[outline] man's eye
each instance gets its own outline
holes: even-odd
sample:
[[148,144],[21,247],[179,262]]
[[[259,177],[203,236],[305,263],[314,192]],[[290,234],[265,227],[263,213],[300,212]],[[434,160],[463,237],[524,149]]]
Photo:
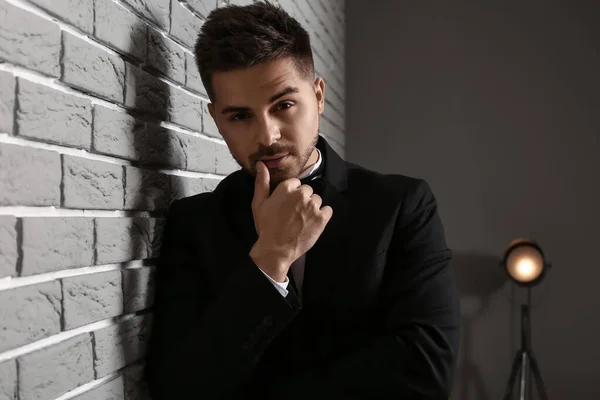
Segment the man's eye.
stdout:
[[276,110],[283,110],[291,108],[293,105],[292,103],[286,102],[285,103],[281,103],[276,106]]
[[237,121],[245,119],[249,117],[248,113],[235,113],[237,114],[233,114],[229,119],[231,121]]

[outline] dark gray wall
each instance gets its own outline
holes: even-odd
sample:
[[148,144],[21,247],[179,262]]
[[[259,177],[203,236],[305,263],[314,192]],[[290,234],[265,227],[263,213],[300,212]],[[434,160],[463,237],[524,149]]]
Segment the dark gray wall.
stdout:
[[522,293],[505,280],[497,265],[505,246],[515,237],[526,236],[539,240],[554,266],[544,283],[533,291],[533,345],[551,399],[600,399],[600,263],[596,255],[600,239],[600,55],[599,2],[552,2],[543,1],[483,2],[420,2],[373,0],[368,2],[354,1],[347,3],[347,159],[378,171],[399,173],[426,178],[437,196],[448,239],[456,255],[456,269],[462,294],[463,336],[454,399],[501,399],[518,342],[519,322],[517,316]]

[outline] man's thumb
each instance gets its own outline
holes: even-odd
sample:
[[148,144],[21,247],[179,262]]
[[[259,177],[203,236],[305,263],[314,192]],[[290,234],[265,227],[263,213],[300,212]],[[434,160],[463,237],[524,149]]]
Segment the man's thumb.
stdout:
[[262,160],[256,163],[256,170],[257,172],[255,181],[255,185],[254,200],[261,200],[270,197],[270,174],[268,169]]

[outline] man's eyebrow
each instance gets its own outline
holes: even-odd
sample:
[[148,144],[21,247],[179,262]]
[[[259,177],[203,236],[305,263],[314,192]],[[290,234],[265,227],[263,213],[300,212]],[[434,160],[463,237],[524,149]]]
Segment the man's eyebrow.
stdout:
[[280,98],[286,95],[293,93],[298,93],[299,91],[299,89],[295,87],[286,87],[286,88],[277,94],[273,96],[269,99],[269,103],[273,103],[274,102]]
[[[276,101],[280,98],[286,95],[293,93],[298,93],[299,89],[295,87],[287,87],[280,92],[276,94],[269,99],[270,104]],[[221,113],[224,114],[235,112],[245,112],[250,111],[250,107],[236,106],[227,106],[223,108]]]

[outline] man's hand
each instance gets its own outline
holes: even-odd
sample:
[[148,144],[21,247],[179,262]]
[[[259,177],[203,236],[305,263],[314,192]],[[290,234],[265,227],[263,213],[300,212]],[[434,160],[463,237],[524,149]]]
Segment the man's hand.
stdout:
[[334,213],[330,206],[321,207],[322,203],[321,197],[313,192],[312,188],[307,185],[301,185],[300,180],[296,178],[289,179],[280,183],[271,196],[270,191],[270,176],[268,168],[262,161],[258,161],[254,197],[252,203],[253,215],[258,238],[250,253],[251,257],[257,266],[277,282],[284,282],[288,271],[292,263],[314,246]]

